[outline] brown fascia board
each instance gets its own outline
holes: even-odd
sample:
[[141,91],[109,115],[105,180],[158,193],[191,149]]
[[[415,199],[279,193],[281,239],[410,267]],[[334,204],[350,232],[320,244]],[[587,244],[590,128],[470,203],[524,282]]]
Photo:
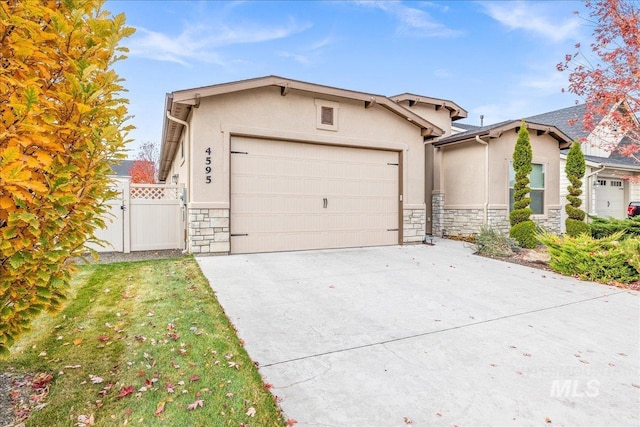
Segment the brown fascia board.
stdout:
[[392,101],[399,102],[407,101],[410,103],[420,103],[429,105],[433,105],[436,109],[445,108],[450,111],[450,118],[454,121],[468,117],[468,112],[453,101],[408,93],[401,94],[389,97]]
[[284,96],[290,90],[298,90],[321,95],[338,97],[362,101],[368,105],[373,101],[381,106],[407,120],[422,129],[422,135],[435,138],[444,134],[444,130],[383,95],[370,94],[311,83],[271,75],[269,76],[196,88],[173,92],[173,102],[191,105],[197,105],[201,98],[269,86],[277,86],[281,88],[281,92]]
[[[464,132],[439,140],[434,141],[433,146],[438,147],[472,141],[475,141],[476,136],[490,140],[491,139],[499,138],[505,132],[514,130],[518,132],[521,124],[521,120],[513,120],[493,127],[489,126],[475,131]],[[567,135],[554,126],[526,122],[528,132],[536,131],[538,135],[545,134],[549,134],[559,142],[559,148],[568,148],[573,142]]]

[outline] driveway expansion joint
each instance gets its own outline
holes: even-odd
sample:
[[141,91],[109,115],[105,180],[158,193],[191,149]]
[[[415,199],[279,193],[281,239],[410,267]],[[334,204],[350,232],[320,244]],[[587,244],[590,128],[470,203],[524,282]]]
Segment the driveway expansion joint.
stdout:
[[598,296],[551,306],[503,316],[464,324],[422,333],[401,337],[340,349],[308,355],[271,363],[261,364],[261,368],[270,367],[310,359],[316,358],[332,354],[344,353],[350,351],[379,346],[386,348],[386,344],[398,342],[451,331],[518,317],[526,315],[565,307],[606,298],[617,295],[628,293],[626,289],[625,290],[609,293]]

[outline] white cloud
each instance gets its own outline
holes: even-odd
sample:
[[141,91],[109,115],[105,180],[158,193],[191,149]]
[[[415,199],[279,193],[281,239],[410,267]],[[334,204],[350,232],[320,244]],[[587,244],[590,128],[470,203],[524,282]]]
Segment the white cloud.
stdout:
[[443,78],[450,78],[454,76],[454,73],[447,69],[440,68],[433,71],[433,75],[436,77]]
[[299,24],[291,18],[288,23],[278,26],[264,26],[248,23],[229,25],[218,25],[188,24],[177,37],[141,27],[137,28],[136,34],[128,40],[127,46],[130,50],[129,55],[143,57],[155,60],[173,62],[187,66],[194,62],[202,62],[223,64],[223,59],[216,49],[230,45],[259,43],[288,37],[293,34],[306,30],[310,25]]
[[563,19],[553,19],[552,14],[554,10],[543,6],[554,5],[550,3],[544,5],[521,1],[509,1],[507,2],[482,2],[485,11],[489,16],[512,30],[523,30],[544,38],[556,43],[577,37],[580,29],[580,22],[578,18],[574,16]]
[[314,63],[320,56],[324,50],[324,48],[334,43],[335,39],[330,36],[328,36],[304,48],[300,49],[300,53],[296,53],[287,51],[281,51],[277,52],[277,55],[284,58],[292,59],[300,64],[307,65]]
[[461,31],[456,30],[449,28],[441,23],[434,21],[428,13],[418,8],[406,6],[400,1],[393,0],[387,1],[374,1],[357,1],[354,3],[365,7],[376,8],[385,12],[399,21],[397,29],[398,33],[404,36],[433,37],[453,37],[461,35]]

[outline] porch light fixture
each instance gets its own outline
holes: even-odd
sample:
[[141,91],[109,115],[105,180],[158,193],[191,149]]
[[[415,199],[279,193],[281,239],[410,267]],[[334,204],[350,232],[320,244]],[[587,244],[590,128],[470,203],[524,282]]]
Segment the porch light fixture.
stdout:
[[172,174],[171,180],[172,184],[177,184],[178,182],[179,176],[178,174],[174,174],[173,176]]

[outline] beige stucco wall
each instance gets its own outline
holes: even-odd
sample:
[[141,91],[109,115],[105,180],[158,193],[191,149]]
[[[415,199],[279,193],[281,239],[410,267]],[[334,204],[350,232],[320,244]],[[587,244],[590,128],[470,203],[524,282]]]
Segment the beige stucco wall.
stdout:
[[[193,153],[189,203],[194,207],[229,207],[229,162],[230,140],[234,134],[239,135],[361,147],[380,148],[403,151],[403,192],[405,205],[424,204],[424,149],[419,127],[379,106],[365,110],[362,102],[330,97],[326,97],[293,91],[282,97],[279,88],[267,87],[202,99],[199,108],[193,110],[191,122],[192,147]],[[337,131],[317,129],[315,98],[339,103]],[[205,151],[209,146],[212,151],[212,182],[207,185],[205,170]]]
[[[517,137],[515,130],[511,130],[504,133],[498,138],[491,139],[488,146],[488,173],[485,168],[485,145],[472,141],[437,148],[435,154],[436,159],[433,202],[435,219],[437,206],[441,209],[439,226],[434,221],[434,234],[439,234],[444,227],[450,231],[454,229],[463,234],[471,234],[478,231],[485,207],[485,177],[488,177],[488,192],[487,219],[495,228],[508,230],[509,182],[509,169]],[[559,231],[560,199],[560,157],[558,141],[548,135],[537,135],[532,131],[530,135],[533,154],[533,162],[545,164],[545,184],[544,215],[532,215],[532,219],[550,229]]]

